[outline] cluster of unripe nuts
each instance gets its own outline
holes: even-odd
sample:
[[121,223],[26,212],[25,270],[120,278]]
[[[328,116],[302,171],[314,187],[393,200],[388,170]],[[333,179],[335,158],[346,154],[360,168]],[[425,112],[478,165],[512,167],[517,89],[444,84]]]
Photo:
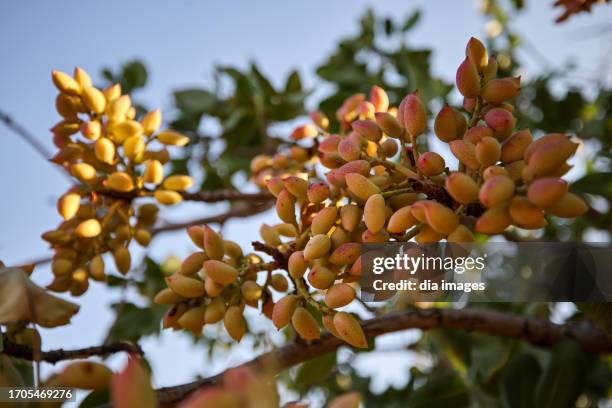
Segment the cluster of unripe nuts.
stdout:
[[[111,252],[119,273],[126,274],[132,265],[128,247],[133,240],[146,247],[152,238],[151,229],[157,220],[158,204],[171,205],[182,201],[181,192],[193,185],[191,177],[184,175],[164,176],[164,165],[171,158],[167,146],[184,146],[190,141],[187,137],[173,131],[159,131],[162,119],[160,110],[148,112],[138,119],[129,95],[122,95],[120,84],[115,84],[103,90],[93,87],[91,77],[82,69],[76,68],[73,76],[53,70],[52,79],[59,92],[56,101],[56,110],[63,118],[51,129],[58,152],[51,160],[65,169],[78,182],[58,199],[57,208],[64,221],[54,230],[46,232],[41,236],[55,249],[51,267],[55,278],[48,288],[58,292],[70,291],[72,295],[78,296],[88,290],[89,278],[100,281],[106,280],[103,253]],[[156,199],[136,207],[133,199],[148,196]]]
[[[188,229],[189,237],[200,250],[189,255],[174,274],[166,278],[167,287],[159,292],[154,299],[155,304],[171,305],[163,320],[163,328],[187,329],[197,336],[201,334],[204,325],[222,322],[228,334],[238,342],[245,334],[247,327],[243,314],[246,306],[259,309],[280,329],[290,323],[303,339],[319,339],[320,331],[318,323],[307,308],[309,303],[327,312],[323,317],[323,324],[345,341],[358,347],[368,346],[358,321],[351,314],[342,312],[332,313],[331,308],[345,306],[355,298],[355,291],[349,284],[339,283],[328,289],[324,306],[309,298],[308,290],[301,280],[307,267],[302,251],[296,251],[289,257],[287,266],[297,294],[287,294],[290,287],[287,277],[280,272],[274,273],[280,266],[275,263],[266,263],[255,253],[245,254],[235,242],[227,240],[208,226],[193,226]],[[329,288],[329,277],[312,272],[312,276],[322,290]],[[286,234],[295,237],[295,227],[289,224],[280,224],[280,230]],[[274,304],[272,290],[284,296]],[[264,279],[258,279],[261,273],[265,274]],[[339,255],[339,260],[347,256]]]
[[417,138],[425,136],[428,127],[427,110],[417,92],[408,94],[397,107],[389,107],[389,98],[383,89],[373,86],[369,96],[357,94],[347,98],[336,113],[337,133],[330,133],[330,121],[319,112],[310,115],[313,123],[298,127],[292,134],[293,144],[272,156],[257,156],[250,165],[255,183],[276,196],[276,211],[282,223],[272,226],[264,225],[259,233],[266,244],[288,256],[288,271],[294,290],[275,303],[272,318],[278,329],[290,323],[301,338],[311,340],[319,337],[319,326],[310,311],[313,307],[321,311],[324,328],[353,346],[364,347],[367,343],[358,323],[351,314],[335,310],[349,304],[355,297],[355,286],[361,274],[361,244],[415,239],[418,243],[447,242],[474,242],[476,233],[491,235],[502,233],[511,227],[538,229],[547,225],[546,214],[570,219],[587,212],[587,205],[580,197],[568,191],[568,183],[561,178],[571,167],[567,162],[579,145],[563,134],[547,134],[534,139],[529,129],[517,129],[511,101],[520,91],[520,78],[496,78],[497,64],[479,40],[472,38],[467,45],[465,58],[457,70],[456,86],[464,98],[462,111],[445,105],[436,116],[432,128],[438,139],[446,143],[459,166],[451,170],[441,154],[432,151],[420,152]]
[[246,323],[243,317],[243,312],[245,305],[256,307],[261,300],[264,305],[264,311],[268,310],[272,298],[270,292],[272,288],[281,292],[287,291],[288,283],[283,274],[272,274],[268,267],[269,276],[263,285],[256,283],[257,273],[266,268],[260,257],[254,254],[244,255],[239,245],[232,241],[224,240],[219,233],[207,226],[193,226],[188,229],[189,237],[200,250],[189,255],[174,274],[166,278],[167,288],[160,291],[154,298],[155,304],[172,305],[163,319],[163,328],[187,329],[196,335],[201,334],[204,325],[223,321],[227,331],[232,338],[239,341],[246,331]]

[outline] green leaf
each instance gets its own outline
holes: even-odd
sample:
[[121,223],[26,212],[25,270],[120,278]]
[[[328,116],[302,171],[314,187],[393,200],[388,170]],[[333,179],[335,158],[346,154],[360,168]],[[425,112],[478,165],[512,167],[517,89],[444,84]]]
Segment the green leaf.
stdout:
[[300,77],[299,72],[293,70],[287,78],[286,84],[285,87],[285,93],[291,93],[302,92],[302,85]]
[[462,331],[453,329],[438,329],[430,332],[429,335],[431,338],[434,345],[443,353],[444,353],[455,369],[462,373],[466,372],[471,360],[471,341],[468,334]]
[[324,79],[331,82],[335,82],[345,86],[353,86],[360,85],[368,75],[364,65],[352,64],[348,64],[340,66],[329,64],[329,65],[318,67],[317,74]]
[[612,199],[612,180],[609,173],[592,173],[584,176],[572,184],[572,190],[576,192],[603,196],[609,199]]
[[122,87],[125,92],[131,92],[136,89],[144,87],[146,84],[148,76],[147,71],[145,66],[142,62],[138,60],[134,60],[122,66]]
[[361,25],[361,32],[359,38],[360,46],[364,47],[368,47],[372,45],[375,34],[375,29],[377,21],[374,12],[370,9],[368,9],[360,21]]
[[33,386],[33,366],[31,362],[4,355],[0,355],[0,386],[15,386],[26,387]]
[[505,408],[530,408],[534,407],[534,401],[535,389],[542,370],[537,361],[532,355],[524,353],[516,356],[509,362],[502,375],[501,388],[502,403]]
[[203,181],[200,187],[202,191],[203,190],[209,191],[214,190],[218,190],[226,187],[224,180],[219,174],[216,168],[211,166],[205,166],[205,176]]
[[111,287],[124,287],[128,285],[130,281],[120,276],[114,275],[107,275],[107,277],[106,284]]
[[612,382],[612,370],[604,359],[600,359],[594,362],[593,366],[589,368],[589,371],[585,378],[585,387],[584,391],[589,394],[599,396],[602,398],[607,398]]
[[311,386],[324,381],[336,364],[336,352],[331,352],[307,361],[299,366],[296,373],[295,382],[300,392],[306,392]]
[[[568,133],[573,131],[582,133],[583,130],[580,125],[584,121],[576,120],[587,105],[587,102],[580,92],[573,90],[561,95],[552,92],[553,82],[557,80],[554,74],[547,74],[525,84],[519,97],[518,109],[519,127],[527,127],[540,129],[547,133]],[[585,134],[591,134],[594,129],[589,129]]]
[[128,94],[132,93],[136,89],[144,87],[146,84],[148,76],[146,67],[140,60],[133,60],[121,66],[121,70],[115,74],[112,69],[107,67],[103,68],[101,73],[103,78],[112,83],[120,83],[123,93]]
[[200,122],[203,114],[199,113],[189,113],[185,111],[179,111],[178,117],[170,123],[170,128],[175,130],[184,132],[189,133],[196,133],[200,125]]
[[432,51],[428,49],[410,49],[403,47],[389,55],[396,66],[398,72],[406,77],[408,89],[418,89],[421,97],[426,103],[435,96],[439,96],[436,91],[440,91],[431,77],[431,73],[430,60]]
[[144,258],[143,281],[139,285],[140,293],[152,299],[158,292],[167,287],[164,279],[164,275],[159,264],[149,257],[148,256]]
[[574,407],[575,402],[582,391],[585,377],[589,363],[589,357],[581,348],[580,344],[573,340],[568,340],[560,341],[554,348],[550,360],[544,370],[536,389],[535,406],[539,408],[569,408]]
[[157,335],[160,331],[160,323],[162,318],[166,311],[167,307],[158,305],[154,305],[142,308],[128,302],[113,304],[112,307],[116,313],[116,319],[109,331],[109,340],[114,341],[125,340],[136,341],[143,337],[150,335]]
[[610,318],[612,315],[612,303],[602,302],[577,302],[576,304],[578,308],[597,324],[598,326],[612,336],[612,319]]
[[253,92],[254,90],[252,82],[248,76],[237,69],[232,67],[217,67],[217,73],[221,75],[227,75],[234,81],[234,88],[233,103],[240,105],[248,105],[252,103]]
[[470,378],[475,382],[485,385],[490,385],[509,360],[512,350],[511,346],[508,342],[501,339],[487,339],[475,345],[471,348],[471,363],[469,369]]
[[383,23],[385,35],[389,36],[393,34],[394,28],[394,23],[392,19],[390,18],[385,18],[384,21],[384,25]]
[[267,77],[261,72],[254,62],[251,66],[251,73],[258,87],[263,93],[267,99],[278,94],[278,92],[274,88]]
[[110,393],[108,388],[104,388],[106,389],[93,391],[86,396],[83,400],[79,406],[79,408],[95,408],[107,405],[110,401]]
[[236,130],[240,124],[244,122],[248,118],[250,119],[253,113],[245,108],[238,108],[233,111],[230,115],[222,124],[223,127],[226,132],[230,132]]
[[212,110],[218,102],[217,97],[212,93],[203,89],[192,88],[190,89],[185,89],[177,91],[173,93],[177,108],[188,113],[203,113]]
[[440,375],[431,376],[426,384],[415,390],[408,399],[406,406],[410,408],[445,408],[450,407],[457,408],[468,407],[470,403],[469,391],[463,381],[459,376],[452,374]]
[[188,163],[189,165],[189,157],[185,157],[181,158],[170,159],[171,169],[171,174],[189,174]]
[[109,68],[103,68],[101,72],[103,78],[110,82],[112,82],[115,80],[114,76],[112,72]]
[[412,29],[419,21],[421,17],[421,11],[417,10],[411,14],[406,20],[402,28],[402,32],[406,32]]
[[501,408],[501,404],[499,400],[497,393],[493,394],[488,392],[482,388],[476,385],[470,386],[470,407],[476,407]]
[[232,149],[227,149],[214,165],[224,169],[227,174],[232,174],[236,172],[241,170],[248,169],[252,158],[239,155],[233,154]]

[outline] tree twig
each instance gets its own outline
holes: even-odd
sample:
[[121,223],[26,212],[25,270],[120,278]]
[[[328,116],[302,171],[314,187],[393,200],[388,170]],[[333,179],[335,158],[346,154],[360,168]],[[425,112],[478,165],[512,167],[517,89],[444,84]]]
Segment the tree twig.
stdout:
[[[46,146],[39,142],[35,136],[23,126],[16,122],[11,116],[4,112],[0,110],[0,122],[4,123],[7,128],[8,128],[20,137],[47,161],[52,157],[52,153],[46,147]],[[62,170],[62,174],[69,179],[73,179],[66,172]]]
[[273,195],[266,191],[251,193],[244,193],[239,191],[229,190],[221,190],[219,191],[201,191],[193,193],[188,193],[186,192],[182,194],[184,200],[191,201],[205,202],[210,203],[214,202],[239,200],[242,201],[257,201],[255,202],[268,201],[275,199]]
[[[612,337],[587,322],[560,325],[544,320],[499,312],[487,309],[440,309],[434,308],[399,311],[391,313],[362,322],[364,332],[368,340],[387,333],[416,328],[426,330],[441,328],[452,328],[470,332],[474,331],[511,338],[520,339],[540,347],[549,348],[562,339],[571,338],[579,342],[585,351],[593,353],[612,353]],[[330,352],[346,344],[328,333],[324,333],[319,340],[308,343],[293,343],[263,354],[239,366],[253,369],[257,371],[263,368],[277,373],[295,365]],[[157,394],[161,404],[170,404],[178,402],[197,389],[216,384],[221,381],[223,373],[185,384],[157,389]]]
[[[268,201],[247,207],[239,208],[235,208],[223,213],[216,215],[194,219],[179,223],[164,223],[152,229],[152,234],[155,235],[162,233],[174,231],[187,228],[194,225],[211,224],[217,223],[222,224],[233,218],[244,218],[264,212],[271,208],[273,205],[273,201]],[[21,263],[26,264],[43,265],[51,262],[52,258],[50,257],[40,257],[40,258]]]
[[180,223],[166,223],[152,229],[153,236],[154,235],[165,232],[173,231],[186,228],[193,225],[197,225],[215,223],[223,224],[230,219],[235,218],[243,218],[261,213],[271,208],[273,203],[271,200],[266,202],[246,207],[232,209],[224,213],[212,216],[195,219]]
[[379,314],[380,311],[375,308],[371,307],[368,303],[364,301],[359,297],[356,298],[356,299],[359,304],[366,310],[374,315]]
[[[104,356],[119,352],[124,352],[141,355],[145,355],[139,345],[125,341],[121,341],[102,345],[70,350],[59,349],[41,352],[39,360],[54,364],[60,361],[85,358],[93,356]],[[34,361],[34,350],[26,345],[14,343],[3,335],[4,348],[0,353],[22,359]]]
[[[234,190],[218,190],[214,191],[210,191],[184,192],[180,193],[185,201],[212,203],[224,201],[249,201],[260,202],[273,200],[274,196],[267,191],[263,191],[252,193],[246,193]],[[93,190],[100,195],[128,201],[131,201],[139,197],[148,196],[152,194],[154,190],[146,189],[136,190],[128,192],[121,192],[103,188],[97,188]]]
[[287,252],[283,252],[276,248],[258,241],[253,241],[252,244],[254,250],[265,253],[271,256],[274,260],[274,264],[276,268],[281,269],[288,269],[288,261],[289,257],[293,251]]
[[33,148],[43,157],[48,160],[52,157],[52,153],[41,143],[37,140],[35,136],[21,125],[13,120],[11,116],[4,112],[0,110],[0,121],[4,123],[7,127],[19,136],[25,141]]

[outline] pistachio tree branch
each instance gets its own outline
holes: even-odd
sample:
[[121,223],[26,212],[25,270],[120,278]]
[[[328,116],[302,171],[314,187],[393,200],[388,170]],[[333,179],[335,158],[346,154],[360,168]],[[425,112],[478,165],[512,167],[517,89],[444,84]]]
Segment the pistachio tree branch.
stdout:
[[[209,191],[202,190],[195,192],[184,192],[180,193],[185,201],[212,203],[224,201],[249,201],[256,202],[269,201],[275,198],[273,195],[266,191],[247,193],[235,190],[219,190]],[[100,195],[128,201],[134,200],[139,197],[152,196],[153,190],[146,189],[136,190],[128,192],[121,192],[112,190],[105,188],[96,188],[92,191]]]
[[243,206],[231,209],[226,212],[217,215],[199,218],[179,223],[169,223],[167,222],[152,229],[153,236],[154,235],[165,232],[173,231],[187,228],[194,225],[210,224],[217,223],[222,224],[233,218],[243,218],[258,214],[266,211],[272,207],[273,200],[253,205]]
[[276,248],[258,241],[253,241],[252,245],[255,251],[263,252],[271,256],[274,260],[274,266],[278,269],[288,269],[288,261],[289,257],[293,251],[283,252]]
[[[23,126],[17,122],[9,115],[1,110],[0,111],[0,122],[4,123],[5,126],[12,131],[22,139],[28,144],[47,161],[52,157],[52,153],[48,150],[46,146],[41,143],[32,133]],[[71,179],[71,176],[64,171],[62,173],[66,178]]]
[[[612,337],[586,321],[562,325],[545,320],[479,308],[453,309],[443,309],[434,308],[406,310],[390,313],[361,322],[367,339],[373,339],[382,334],[410,329],[430,330],[440,328],[451,328],[472,332],[472,331],[522,340],[539,347],[550,348],[563,339],[570,338],[579,342],[585,351],[593,353],[612,353]],[[324,333],[319,340],[308,342],[292,343],[265,353],[239,366],[259,371],[264,368],[269,372],[278,373],[295,365],[333,351],[346,344],[328,333]],[[173,404],[183,399],[197,389],[217,384],[223,379],[223,373],[185,384],[157,389],[157,394],[161,404]]]
[[[95,356],[104,356],[120,352],[125,352],[133,354],[144,355],[143,351],[139,345],[125,341],[116,342],[98,346],[69,350],[59,349],[46,351],[42,351],[38,360],[53,364],[65,360],[80,359]],[[8,355],[14,357],[34,361],[36,352],[30,346],[14,343],[3,334],[3,348],[0,352],[0,354]]]
[[[189,201],[208,202],[208,203],[224,201],[228,200],[263,201],[271,200],[273,197],[270,193],[266,191],[251,193],[245,193],[233,190],[220,190],[218,191],[200,191],[192,193],[186,192],[182,193],[183,199]],[[23,126],[15,121],[10,115],[0,110],[0,122],[4,123],[9,129],[19,136],[25,141],[45,159],[48,160],[53,156],[52,152],[48,150],[46,146],[39,142],[33,134]],[[99,193],[120,198],[132,199],[137,197],[137,193],[133,192],[124,193],[116,192],[109,190],[98,190]]]
[[[452,208],[456,203],[444,187],[426,180],[422,180],[414,172],[399,164],[386,160],[371,158],[366,159],[373,165],[382,165],[391,171],[395,171],[405,176],[407,180],[404,187],[400,189],[386,192],[382,192],[383,196],[390,196],[402,192],[412,192],[425,194],[429,199],[434,200],[448,207]],[[465,214],[470,216],[477,217],[484,213],[484,208],[478,203],[470,203],[466,209]]]
[[[185,229],[193,225],[212,224],[222,224],[233,218],[244,218],[261,213],[265,212],[273,206],[273,200],[267,200],[262,202],[252,205],[233,208],[224,213],[216,215],[192,219],[184,222],[174,223],[166,222],[152,229],[152,234],[155,235],[162,233]],[[33,264],[39,266],[51,262],[52,258],[50,257],[40,257],[40,258],[23,262],[23,264]]]
[[8,128],[20,137],[40,154],[41,156],[47,160],[51,158],[52,154],[43,144],[38,141],[34,135],[23,126],[18,123],[9,115],[1,110],[0,111],[0,122],[4,123],[7,128]]
[[233,190],[220,190],[218,191],[200,191],[193,193],[182,193],[183,199],[189,201],[206,202],[208,203],[224,201],[253,201],[257,202],[266,201],[270,201],[275,198],[273,195],[266,191],[251,193],[245,193]]

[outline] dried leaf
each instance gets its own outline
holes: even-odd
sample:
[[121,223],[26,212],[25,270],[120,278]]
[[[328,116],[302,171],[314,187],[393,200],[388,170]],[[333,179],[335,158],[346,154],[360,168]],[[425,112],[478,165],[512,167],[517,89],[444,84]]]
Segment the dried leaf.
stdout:
[[36,285],[22,269],[16,268],[0,268],[0,324],[4,324],[16,322],[31,322],[49,328],[68,324],[72,316],[79,310],[79,306],[50,294],[44,289]]

